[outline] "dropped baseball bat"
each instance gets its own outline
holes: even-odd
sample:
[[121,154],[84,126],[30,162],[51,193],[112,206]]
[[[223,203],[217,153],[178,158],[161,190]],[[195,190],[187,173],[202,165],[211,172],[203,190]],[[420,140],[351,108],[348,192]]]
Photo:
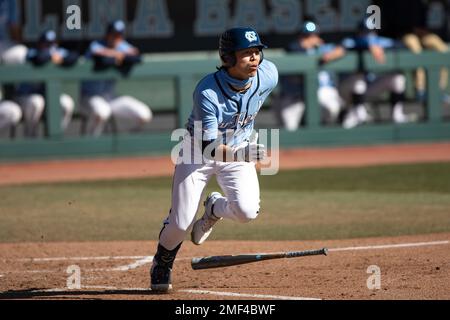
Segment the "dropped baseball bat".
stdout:
[[236,255],[213,256],[197,258],[193,258],[191,261],[191,265],[194,270],[214,268],[224,267],[244,264],[267,260],[285,258],[291,258],[315,255],[327,255],[329,249],[325,248],[317,250],[295,251],[291,252],[271,253],[250,254]]

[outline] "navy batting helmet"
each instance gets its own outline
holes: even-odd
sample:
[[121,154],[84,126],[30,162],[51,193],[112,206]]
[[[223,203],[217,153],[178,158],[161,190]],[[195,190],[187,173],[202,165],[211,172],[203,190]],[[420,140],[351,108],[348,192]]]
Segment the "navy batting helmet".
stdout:
[[54,30],[49,29],[49,30],[44,31],[40,36],[38,42],[43,43],[52,44],[56,42],[56,34]]
[[316,34],[320,32],[319,27],[315,22],[311,20],[308,20],[304,22],[301,28],[300,33],[303,35],[307,35]]
[[106,29],[106,34],[114,33],[123,35],[125,32],[126,27],[124,22],[123,21],[119,19],[120,20],[115,20],[109,23]]
[[[226,67],[234,66],[236,62],[235,51],[249,48],[256,47],[260,49],[262,55],[262,49],[268,47],[262,43],[258,34],[253,28],[247,27],[237,27],[230,29],[226,30],[220,37],[219,42],[219,54],[221,59]],[[263,59],[263,56],[261,56],[261,63]]]

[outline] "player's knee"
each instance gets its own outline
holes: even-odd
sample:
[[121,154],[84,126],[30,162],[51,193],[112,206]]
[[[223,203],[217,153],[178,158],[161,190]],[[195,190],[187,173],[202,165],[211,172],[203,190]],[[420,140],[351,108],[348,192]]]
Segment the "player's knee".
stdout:
[[104,98],[100,97],[93,97],[89,100],[89,104],[93,113],[98,121],[102,121],[103,122],[107,121],[110,117],[112,113],[111,108],[107,101]]
[[401,93],[405,91],[406,87],[406,78],[405,76],[401,74],[398,74],[394,76],[392,80],[392,91],[396,93]]
[[131,107],[135,113],[138,119],[141,123],[147,123],[151,121],[152,117],[153,116],[150,108],[146,104],[139,100],[133,97],[129,96],[126,96],[122,97],[122,103]]
[[191,226],[189,223],[180,223],[176,224],[172,223],[173,224],[170,224],[171,231],[172,233],[181,234],[185,234],[190,230]]
[[259,213],[259,206],[255,204],[239,202],[237,201],[231,203],[231,207],[235,215],[239,222],[244,223],[246,223],[256,219]]
[[75,105],[74,101],[70,96],[66,94],[62,94],[60,97],[60,104],[65,114],[72,114],[75,107]]
[[341,108],[340,103],[337,101],[331,100],[322,106],[329,112],[331,117],[334,119],[337,117]]
[[367,90],[367,83],[363,80],[356,80],[353,87],[353,93],[356,94],[360,95],[365,93]]
[[149,107],[145,106],[141,115],[141,121],[147,123],[148,123],[152,120],[153,116],[153,115]]
[[11,124],[15,125],[19,122],[22,117],[22,111],[19,105],[18,106],[15,102],[9,101],[4,101],[3,103],[2,101],[2,106],[6,111],[7,109],[6,116],[7,118]]
[[43,112],[45,105],[45,101],[43,96],[42,95],[34,94],[30,96],[29,101],[29,107],[33,110],[35,114],[40,114]]
[[12,113],[11,118],[12,123],[15,124],[19,123],[21,118],[22,118],[22,111],[18,105],[15,105],[14,109],[12,109]]

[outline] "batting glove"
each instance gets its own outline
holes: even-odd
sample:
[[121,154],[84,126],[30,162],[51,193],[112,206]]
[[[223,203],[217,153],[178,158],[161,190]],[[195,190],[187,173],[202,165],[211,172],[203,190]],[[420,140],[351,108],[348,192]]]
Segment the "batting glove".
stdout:
[[234,160],[237,161],[254,162],[262,160],[266,157],[266,150],[265,145],[257,143],[258,137],[258,133],[256,133],[252,140],[246,144],[242,146],[238,146],[234,151]]

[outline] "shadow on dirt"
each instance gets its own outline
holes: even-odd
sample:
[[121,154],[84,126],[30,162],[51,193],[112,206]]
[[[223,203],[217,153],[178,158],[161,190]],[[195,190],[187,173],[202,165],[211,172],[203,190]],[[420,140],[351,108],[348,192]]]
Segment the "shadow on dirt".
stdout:
[[103,299],[98,297],[105,296],[106,299],[111,299],[111,296],[117,295],[134,296],[156,295],[160,295],[162,294],[150,290],[138,289],[119,289],[115,290],[111,289],[107,290],[61,290],[53,291],[43,288],[30,288],[32,289],[18,290],[12,290],[0,292],[0,300],[5,299],[37,299],[41,298],[60,299]]

